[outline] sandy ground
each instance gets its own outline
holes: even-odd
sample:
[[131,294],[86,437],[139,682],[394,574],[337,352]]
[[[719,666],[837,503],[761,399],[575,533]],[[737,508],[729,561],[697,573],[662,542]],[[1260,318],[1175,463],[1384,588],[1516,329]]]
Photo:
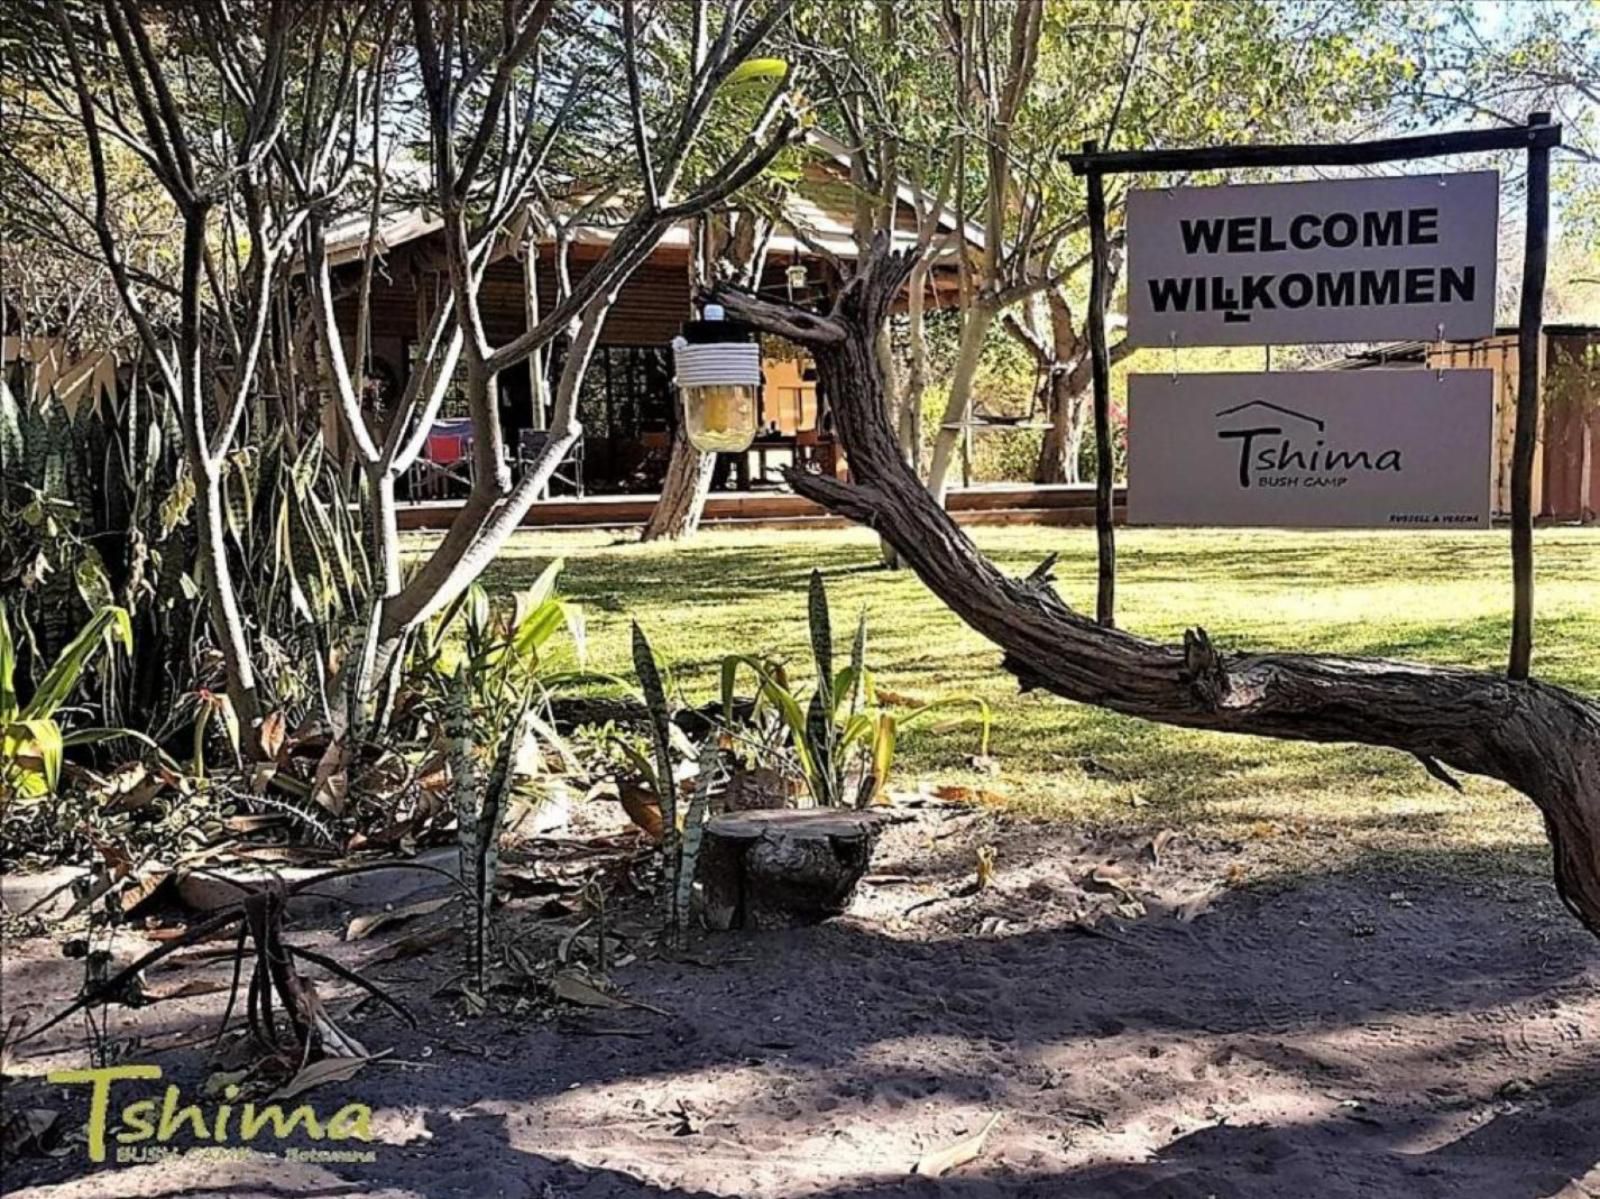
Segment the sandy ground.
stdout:
[[[153,1196],[469,1197],[1003,1195],[1248,1199],[1290,1196],[1534,1199],[1600,1196],[1600,946],[1560,910],[1546,881],[1528,878],[1460,880],[1394,867],[1263,886],[1254,846],[1104,835],[1018,823],[981,811],[930,807],[888,831],[851,914],[826,926],[783,933],[708,936],[688,961],[641,957],[613,974],[626,995],[660,1009],[463,1018],[456,1003],[428,994],[454,966],[450,949],[372,970],[402,987],[422,1018],[416,1031],[379,1012],[352,1022],[365,1044],[394,1052],[349,1082],[311,1092],[329,1107],[357,1100],[374,1108],[374,1162],[315,1164],[273,1158],[92,1167],[81,1149],[8,1163],[4,1186],[32,1199]],[[158,1050],[216,1020],[223,997],[211,994],[117,1015],[114,1035],[143,1039],[134,1059],[162,1062],[169,1078],[196,1090],[209,1070],[201,1048]],[[22,1047],[5,1105],[56,1107],[76,1128],[88,1105],[38,1077],[51,1064],[84,1064],[81,1027]],[[75,986],[75,969],[42,937],[7,946],[5,1008],[51,1007]],[[920,1155],[961,1140],[1000,1115],[980,1157],[938,1181],[910,1173]],[[332,919],[296,930],[293,938],[365,962],[406,931],[344,945]],[[994,846],[997,876],[990,889],[961,897],[980,845]]]

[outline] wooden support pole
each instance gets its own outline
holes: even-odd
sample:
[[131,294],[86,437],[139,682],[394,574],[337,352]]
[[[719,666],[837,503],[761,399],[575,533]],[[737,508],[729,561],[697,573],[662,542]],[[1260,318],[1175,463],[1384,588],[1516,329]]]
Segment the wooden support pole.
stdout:
[[[1090,227],[1092,268],[1088,319],[1093,381],[1093,415],[1096,439],[1096,518],[1098,570],[1096,614],[1099,625],[1115,627],[1115,544],[1113,522],[1113,474],[1114,466],[1110,412],[1110,368],[1105,325],[1109,263],[1103,178],[1097,170],[1089,170],[1087,178],[1087,204]],[[1097,142],[1084,142],[1085,156],[1096,153]]]
[[1542,320],[1548,249],[1549,203],[1549,138],[1537,135],[1550,127],[1550,113],[1533,113],[1529,119],[1525,248],[1520,307],[1518,382],[1511,479],[1514,606],[1508,673],[1513,680],[1529,678],[1533,635],[1534,578],[1532,532],[1532,484],[1541,397]]

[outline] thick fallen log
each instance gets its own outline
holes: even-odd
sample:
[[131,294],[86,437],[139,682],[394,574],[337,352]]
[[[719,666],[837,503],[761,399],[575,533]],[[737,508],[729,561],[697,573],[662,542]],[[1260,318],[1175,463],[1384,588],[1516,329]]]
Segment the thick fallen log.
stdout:
[[1543,814],[1553,850],[1555,886],[1567,905],[1591,931],[1600,936],[1600,704],[1557,686],[1481,671],[1332,655],[1221,652],[1200,627],[1188,631],[1181,646],[1165,645],[1109,628],[1068,608],[1051,588],[1048,561],[1026,579],[1010,578],[988,561],[929,494],[901,457],[890,423],[873,341],[913,265],[908,255],[890,253],[881,240],[826,315],[725,288],[715,294],[731,316],[804,345],[812,355],[851,466],[852,482],[792,471],[788,479],[797,492],[879,533],[949,608],[1004,651],[1004,664],[1023,685],[1126,714],[1179,726],[1314,742],[1355,742],[1413,753],[1438,778],[1450,768],[1500,779],[1530,798]]

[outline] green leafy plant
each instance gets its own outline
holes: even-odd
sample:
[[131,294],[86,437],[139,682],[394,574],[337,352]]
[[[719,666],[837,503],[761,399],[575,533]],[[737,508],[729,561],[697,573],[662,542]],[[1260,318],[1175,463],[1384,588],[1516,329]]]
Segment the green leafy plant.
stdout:
[[125,609],[111,605],[103,606],[75,636],[40,680],[26,704],[19,703],[16,687],[16,655],[5,604],[0,601],[0,795],[36,799],[54,794],[58,783],[65,749],[123,735],[121,730],[92,727],[65,733],[58,717],[82,679],[90,662],[101,652],[113,653],[118,645],[130,655],[133,647],[130,617]]
[[[530,681],[536,681],[547,690],[591,676],[550,669],[568,651],[581,667],[586,652],[586,626],[582,608],[558,596],[557,582],[564,563],[559,559],[552,561],[529,588],[516,594],[510,608],[495,608],[483,586],[474,583],[438,617],[420,630],[411,654],[411,674],[424,691],[440,697],[460,667],[467,673],[470,706],[492,725],[520,703]],[[560,634],[567,633],[568,644],[557,649]],[[451,633],[459,621],[460,640],[452,640]]]
[[530,686],[502,724],[491,729],[493,754],[487,775],[479,769],[480,747],[476,741],[478,727],[469,708],[469,683],[463,666],[453,678],[447,733],[450,739],[449,757],[462,882],[472,901],[466,907],[465,967],[470,994],[480,1002],[488,986],[487,973],[493,950],[491,920],[493,896],[499,861],[499,844],[512,787],[512,770],[527,732],[526,716],[534,693]]
[[[795,693],[781,665],[744,653],[724,657],[721,672],[724,722],[755,758],[778,758],[798,771],[811,798],[817,806],[865,806],[882,801],[902,728],[935,712],[955,707],[975,707],[981,722],[979,754],[987,757],[992,715],[988,704],[978,696],[946,696],[898,716],[880,706],[873,676],[866,664],[867,627],[864,611],[858,619],[848,665],[835,672],[831,620],[825,587],[820,571],[811,572],[808,601],[810,639],[817,680],[808,698]],[[735,689],[741,668],[753,672],[757,685],[755,709],[748,723],[736,720]]]
[[[547,771],[552,750],[569,772],[580,759],[548,717],[549,692],[577,675],[551,669],[569,649],[560,642],[563,633],[580,664],[584,653],[584,622],[581,608],[558,597],[557,583],[563,563],[557,559],[507,608],[496,609],[485,590],[476,583],[423,630],[412,650],[410,673],[446,742],[463,884],[472,900],[466,912],[464,955],[470,1003],[482,1001],[493,951],[490,919],[500,839],[511,803],[526,789],[529,779],[518,774],[531,741],[537,752],[537,770]],[[459,641],[450,636],[459,624]]]

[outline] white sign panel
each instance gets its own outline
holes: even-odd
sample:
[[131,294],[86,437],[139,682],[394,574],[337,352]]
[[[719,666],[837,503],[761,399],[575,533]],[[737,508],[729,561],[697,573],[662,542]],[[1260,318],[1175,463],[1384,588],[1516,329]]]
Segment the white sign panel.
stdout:
[[1128,201],[1129,338],[1138,346],[1253,345],[1427,339],[1479,337],[1493,334],[1499,191],[1497,171],[1438,175],[1131,191]]
[[1129,382],[1128,439],[1128,519],[1131,524],[1185,525],[1482,528],[1490,523],[1492,372],[1487,370],[1371,370],[1359,371],[1131,375]]

